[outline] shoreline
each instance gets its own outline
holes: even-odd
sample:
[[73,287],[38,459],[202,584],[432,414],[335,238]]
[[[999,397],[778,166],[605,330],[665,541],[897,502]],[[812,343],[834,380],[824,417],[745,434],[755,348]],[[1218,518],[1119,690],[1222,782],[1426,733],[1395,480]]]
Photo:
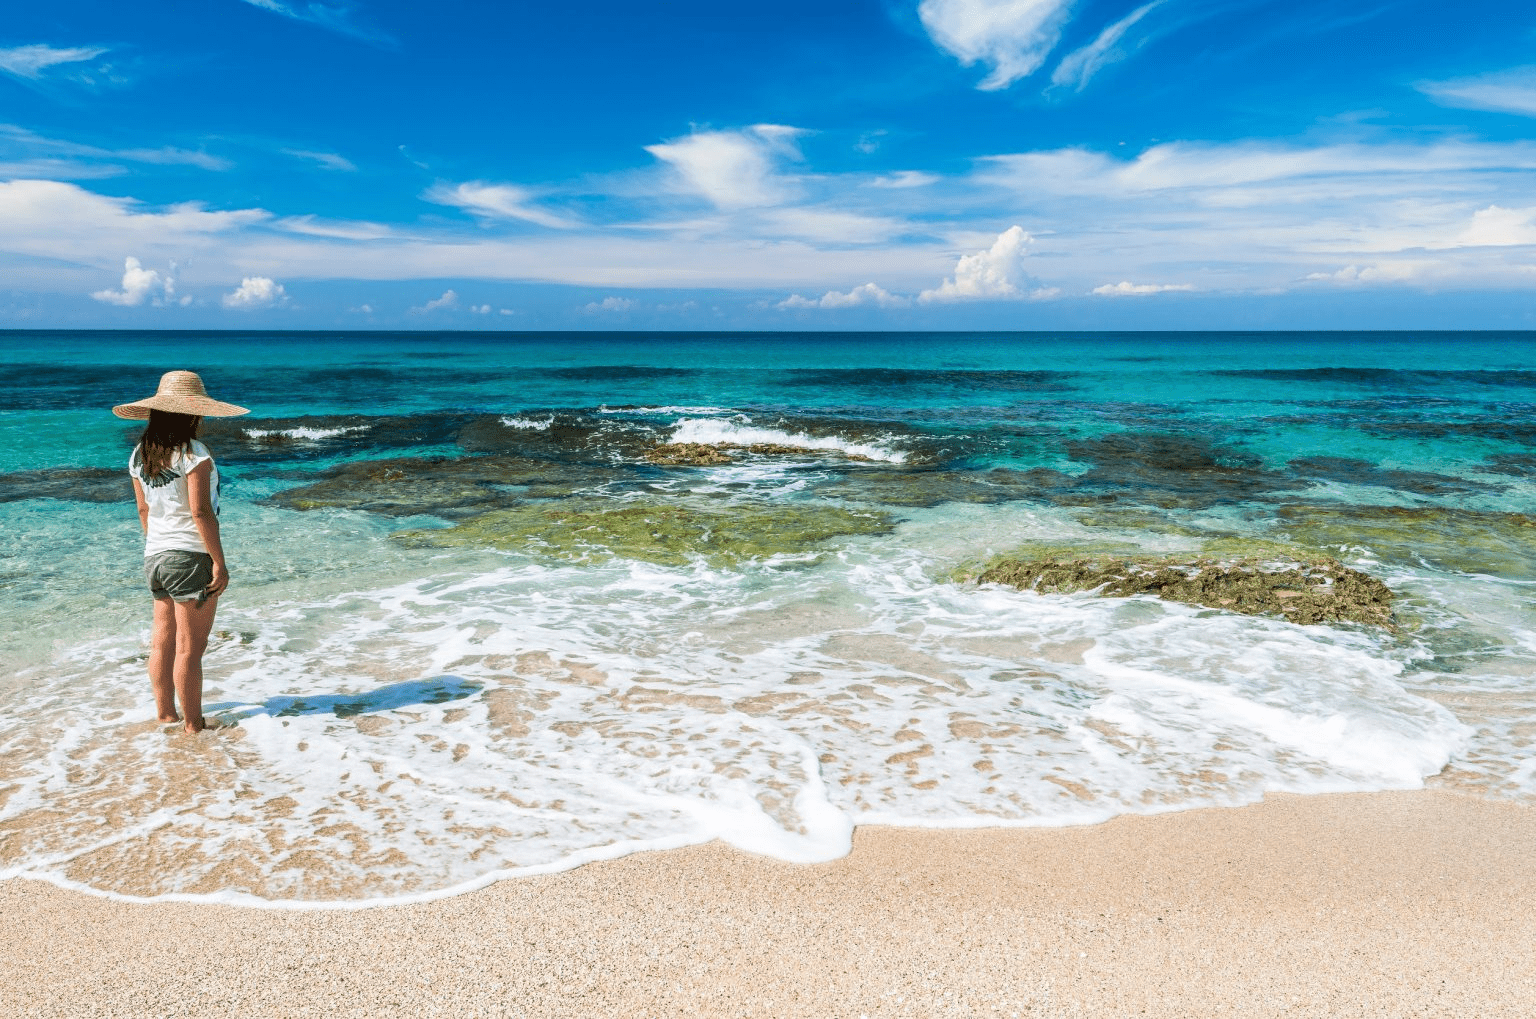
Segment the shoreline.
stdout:
[[852,1016],[1529,1015],[1536,979],[1536,808],[1441,790],[1271,797],[1256,805],[1119,817],[1091,827],[962,829],[858,828],[850,856],[823,864],[787,864],[716,843],[633,855],[554,874],[506,880],[449,899],[357,910],[280,910],[194,903],[126,903],[20,878],[0,883],[6,970],[0,974],[0,1013],[17,1016],[417,1016]]

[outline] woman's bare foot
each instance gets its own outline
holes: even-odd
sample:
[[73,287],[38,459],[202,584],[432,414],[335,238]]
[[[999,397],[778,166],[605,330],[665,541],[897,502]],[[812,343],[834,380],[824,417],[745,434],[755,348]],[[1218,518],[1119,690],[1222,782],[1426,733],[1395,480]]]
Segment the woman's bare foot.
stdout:
[[186,734],[195,734],[206,728],[206,721],[201,715],[194,721],[189,719],[184,730]]
[[157,721],[162,724],[170,724],[181,721],[181,717],[177,714],[174,713],[168,716],[162,715],[158,716]]

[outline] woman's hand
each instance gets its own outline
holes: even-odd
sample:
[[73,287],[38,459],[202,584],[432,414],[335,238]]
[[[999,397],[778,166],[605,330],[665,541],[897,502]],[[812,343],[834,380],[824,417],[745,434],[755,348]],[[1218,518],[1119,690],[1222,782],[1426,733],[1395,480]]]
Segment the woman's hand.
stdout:
[[212,580],[205,589],[204,594],[206,598],[212,598],[224,592],[230,584],[230,577],[226,566],[221,563],[214,563],[212,571]]

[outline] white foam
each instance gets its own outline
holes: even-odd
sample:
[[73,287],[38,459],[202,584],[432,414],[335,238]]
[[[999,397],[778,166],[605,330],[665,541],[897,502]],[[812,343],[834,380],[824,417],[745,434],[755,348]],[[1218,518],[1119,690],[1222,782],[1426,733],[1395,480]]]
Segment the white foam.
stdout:
[[550,428],[555,419],[553,415],[538,419],[516,416],[503,416],[499,418],[500,423],[507,427],[529,430],[546,431]]
[[[922,547],[953,540],[957,526],[985,525],[1002,541],[1061,525],[1033,511],[967,507],[917,516],[893,541],[854,543],[814,567],[719,570],[619,562],[582,568],[459,550],[422,556],[380,544],[384,573],[415,565],[425,576],[347,591],[331,575],[244,588],[223,606],[207,665],[209,714],[239,728],[186,741],[149,722],[139,634],[83,640],[28,668],[0,711],[0,757],[11,794],[1,809],[0,876],[25,876],[132,898],[198,899],[291,907],[417,901],[630,852],[722,839],[746,850],[794,861],[828,860],[847,852],[855,823],[949,827],[1081,824],[1119,814],[1253,801],[1269,791],[1413,788],[1466,748],[1470,733],[1445,709],[1403,688],[1400,662],[1371,636],[1132,600],[1047,596],[937,582]],[[255,884],[220,883],[220,863],[236,857],[255,869]],[[259,523],[280,553],[282,513],[265,509]],[[197,786],[172,785],[167,775],[200,774]]]
[[248,428],[242,430],[248,438],[258,439],[272,437],[280,437],[308,441],[316,441],[368,430],[366,425],[355,426],[319,427],[300,426],[280,429],[266,429]]
[[792,432],[775,428],[757,426],[740,417],[732,419],[694,417],[682,419],[675,425],[669,441],[675,443],[777,444],[815,450],[836,451],[873,460],[900,463],[907,459],[904,452],[874,443],[861,442],[837,436],[814,436],[801,432]]

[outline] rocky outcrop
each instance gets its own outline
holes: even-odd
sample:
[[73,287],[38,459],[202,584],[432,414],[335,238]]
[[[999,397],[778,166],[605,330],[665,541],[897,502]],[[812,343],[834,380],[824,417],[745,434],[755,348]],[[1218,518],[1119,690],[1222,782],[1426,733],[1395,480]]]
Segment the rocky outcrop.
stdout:
[[1148,594],[1168,600],[1246,614],[1278,617],[1301,624],[1349,622],[1391,626],[1393,592],[1381,581],[1328,557],[1258,555],[1226,557],[1200,555],[1115,554],[1074,556],[1055,551],[1032,556],[1023,552],[993,560],[975,576],[978,582],[1004,584],[1041,593],[1091,592],[1100,596],[1121,597]]

